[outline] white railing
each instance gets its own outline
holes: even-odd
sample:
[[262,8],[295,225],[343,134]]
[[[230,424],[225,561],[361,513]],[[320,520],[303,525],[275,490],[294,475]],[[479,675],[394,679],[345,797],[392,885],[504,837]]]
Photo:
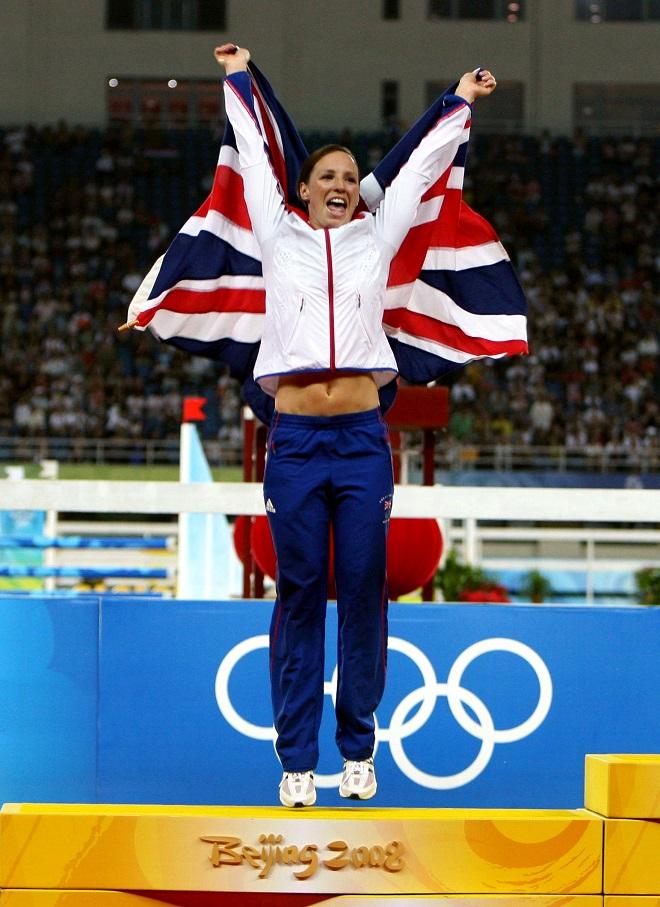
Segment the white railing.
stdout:
[[[436,468],[453,471],[473,469],[477,470],[573,472],[660,472],[660,448],[614,449],[593,445],[577,448],[558,445],[460,444],[443,435],[436,451]],[[150,465],[179,463],[180,449],[178,439],[145,440],[141,439],[61,437],[16,437],[0,436],[0,464],[37,463],[44,459],[55,459],[62,463],[126,464]],[[210,465],[238,466],[242,463],[243,445],[229,444],[216,440],[206,440],[203,445]],[[414,435],[402,433],[402,459],[411,476],[422,470],[420,446]]]
[[[409,486],[396,487],[392,517],[441,519],[448,543],[461,547],[465,561],[493,569],[587,570],[586,600],[593,601],[594,575],[601,570],[624,570],[631,573],[643,566],[660,567],[660,490],[630,489],[566,489],[493,487]],[[58,531],[101,531],[99,522],[81,521],[80,515],[89,514],[162,516],[190,513],[215,513],[256,515],[265,514],[260,483],[202,483],[8,479],[0,481],[0,510],[44,510],[59,513]],[[574,556],[515,556],[515,542],[547,543],[571,543],[579,549]],[[498,558],[488,554],[488,546],[494,542],[510,544],[509,552]],[[143,528],[175,528],[164,521],[158,524],[145,520],[135,525]],[[124,521],[121,532],[127,533],[132,522]],[[103,524],[103,534],[111,533],[106,519]]]
[[[636,489],[575,489],[456,486],[408,486],[397,486],[392,515],[396,517],[424,517],[452,519],[499,520],[527,520],[567,522],[660,523],[660,490]],[[187,513],[264,514],[261,485],[257,483],[231,482],[197,483],[37,479],[15,480],[0,480],[0,509],[49,510],[76,513],[121,513],[164,514]]]

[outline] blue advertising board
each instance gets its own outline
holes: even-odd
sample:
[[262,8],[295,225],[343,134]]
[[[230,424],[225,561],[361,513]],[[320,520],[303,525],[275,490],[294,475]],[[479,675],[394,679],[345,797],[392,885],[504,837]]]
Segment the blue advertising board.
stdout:
[[[582,806],[584,753],[660,752],[660,609],[505,605],[391,605],[388,682],[379,711],[376,761],[380,788],[373,805],[392,806],[571,808]],[[267,636],[271,604],[251,601],[211,602],[113,600],[108,597],[81,605],[72,599],[41,605],[58,636],[58,657],[48,661],[43,644],[30,676],[30,702],[59,701],[56,717],[33,706],[30,732],[13,699],[22,695],[17,674],[24,669],[24,656],[7,668],[5,636],[0,637],[4,705],[18,728],[0,731],[12,744],[0,750],[0,799],[203,804],[276,804],[280,768],[274,753],[267,666]],[[336,645],[336,611],[328,609],[325,710],[321,730],[321,760],[317,770],[320,806],[344,804],[335,791],[342,762],[335,746],[332,701]],[[21,634],[15,631],[12,646],[30,649],[43,628],[24,624]],[[96,616],[101,617],[98,656],[98,702],[92,649]],[[47,768],[52,754],[71,770],[68,780]],[[30,776],[11,765],[29,749]],[[3,601],[1,611],[34,603]],[[80,620],[80,633],[71,629]]]
[[21,596],[0,596],[0,801],[43,802],[94,802],[96,795],[96,748],[99,600],[95,595],[64,599]]

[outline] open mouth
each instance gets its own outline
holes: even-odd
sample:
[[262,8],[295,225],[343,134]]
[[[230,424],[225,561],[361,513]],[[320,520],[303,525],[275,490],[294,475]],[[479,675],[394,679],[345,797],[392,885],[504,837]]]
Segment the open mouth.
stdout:
[[344,214],[347,210],[347,201],[340,197],[333,196],[329,198],[326,204],[328,208],[332,213],[337,214]]

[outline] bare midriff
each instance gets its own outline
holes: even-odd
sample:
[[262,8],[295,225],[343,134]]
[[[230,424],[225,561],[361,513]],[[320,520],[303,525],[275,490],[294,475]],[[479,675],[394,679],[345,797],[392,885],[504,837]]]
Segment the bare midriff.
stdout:
[[328,371],[281,376],[275,400],[275,407],[279,412],[300,415],[314,415],[329,416],[370,410],[379,406],[378,390],[372,376],[366,373],[345,373],[339,374]]

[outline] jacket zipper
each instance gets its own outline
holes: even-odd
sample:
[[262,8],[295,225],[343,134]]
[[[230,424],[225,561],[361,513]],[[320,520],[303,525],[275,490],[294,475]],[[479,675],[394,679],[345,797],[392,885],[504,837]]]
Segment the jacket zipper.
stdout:
[[329,316],[330,365],[330,370],[334,371],[336,367],[335,362],[335,338],[334,315],[334,290],[333,267],[330,237],[328,228],[324,228],[325,236],[327,264],[328,294]]
[[361,295],[359,292],[357,295],[357,304],[358,316],[365,338],[369,344],[371,344],[371,340],[362,309],[361,302]]
[[285,350],[288,354],[290,350],[294,340],[300,328],[303,314],[305,298],[301,297],[298,313],[295,317],[293,328],[292,328],[286,344]]

